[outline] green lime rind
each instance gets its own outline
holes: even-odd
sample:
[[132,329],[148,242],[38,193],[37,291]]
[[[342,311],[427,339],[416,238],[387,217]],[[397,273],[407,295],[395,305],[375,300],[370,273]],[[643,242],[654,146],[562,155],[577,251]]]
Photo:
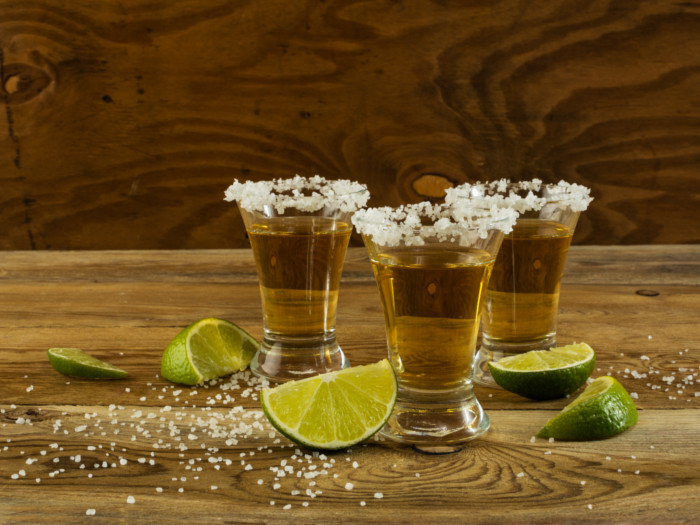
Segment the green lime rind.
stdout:
[[161,376],[173,382],[186,385],[196,385],[208,380],[215,379],[246,369],[256,352],[259,345],[256,339],[240,327],[226,320],[214,318],[207,318],[195,322],[185,328],[172,339],[165,349],[161,361]]
[[60,373],[69,377],[92,379],[121,379],[128,376],[127,372],[106,362],[98,359],[77,348],[50,348],[47,352],[49,361],[53,368]]
[[[604,376],[593,381],[580,396],[564,408],[560,414],[548,421],[545,425],[536,435],[541,438],[552,438],[563,441],[586,441],[610,438],[634,426],[638,420],[638,413],[633,401],[622,385],[615,378]],[[591,397],[589,392],[600,391]]]
[[[595,352],[585,343],[550,349],[528,352],[528,359],[533,367],[537,366],[537,362],[541,362],[541,369],[533,370],[519,370],[508,368],[508,362],[511,358],[503,358],[495,363],[489,362],[488,366],[494,381],[503,388],[520,396],[535,400],[548,400],[562,398],[578,390],[591,375],[595,367],[596,359]],[[570,364],[556,368],[550,368],[553,358],[570,360]],[[581,353],[581,349],[585,349],[585,360],[578,359],[573,355]],[[514,358],[524,358],[526,355],[514,356]]]
[[289,440],[299,445],[318,450],[337,450],[350,447],[368,439],[382,428],[391,415],[396,401],[397,385],[395,374],[387,359],[377,363],[349,368],[283,384],[271,389],[263,389],[260,400],[263,411],[272,426]]
[[186,341],[190,330],[196,323],[193,323],[176,335],[167,346],[161,360],[161,377],[176,383],[188,385],[194,385],[203,381],[202,376],[191,366],[189,366],[189,360]]

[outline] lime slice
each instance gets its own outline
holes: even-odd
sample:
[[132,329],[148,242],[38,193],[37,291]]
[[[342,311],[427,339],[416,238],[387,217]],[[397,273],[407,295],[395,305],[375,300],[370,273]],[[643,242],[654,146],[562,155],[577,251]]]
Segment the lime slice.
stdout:
[[397,396],[397,382],[389,360],[385,359],[377,363],[348,368],[282,384],[272,389],[263,389],[261,397],[262,408],[270,423],[280,432],[295,443],[317,449],[334,450],[349,447],[371,437],[385,424],[391,414]]
[[48,359],[52,366],[59,372],[67,376],[94,379],[118,379],[126,377],[129,374],[123,370],[98,359],[77,348],[50,348],[48,351]]
[[229,321],[213,318],[208,318],[196,322],[182,330],[168,345],[162,357],[161,366],[161,376],[173,382],[189,385],[199,384],[207,380],[218,378],[246,368],[256,352],[259,345],[255,339],[242,329]]
[[581,395],[563,409],[561,413],[552,419],[537,433],[538,437],[569,441],[580,441],[602,439],[610,437],[620,433],[636,424],[639,416],[633,401],[622,385],[614,378],[607,376],[603,376],[592,382]]
[[596,358],[595,353],[591,347],[585,343],[581,343],[545,350],[536,350],[521,354],[502,358],[496,362],[488,363],[494,381],[504,389],[530,399],[543,400],[561,398],[575,391],[583,385],[594,369]]

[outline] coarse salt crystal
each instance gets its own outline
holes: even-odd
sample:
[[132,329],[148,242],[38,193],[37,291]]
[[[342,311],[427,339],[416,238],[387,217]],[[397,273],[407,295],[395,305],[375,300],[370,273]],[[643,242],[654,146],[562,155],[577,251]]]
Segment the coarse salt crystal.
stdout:
[[96,514],[96,509],[92,508],[86,510],[86,515],[91,516],[97,515]]
[[392,246],[402,245],[411,246],[423,245],[426,238],[434,237],[441,241],[456,239],[466,242],[479,238],[483,239],[487,237],[490,230],[499,229],[506,233],[510,232],[518,214],[512,208],[500,208],[494,205],[491,209],[480,207],[466,200],[453,206],[425,203],[403,205],[396,208],[385,207],[361,209],[353,215],[352,221],[359,233],[372,238],[377,245]]
[[353,212],[366,205],[369,195],[366,185],[347,180],[328,180],[317,175],[313,177],[302,177],[298,175],[292,178],[263,181],[247,181],[242,183],[237,180],[225,190],[225,201],[237,201],[241,208],[251,211],[264,211],[266,206],[273,206],[278,213],[283,213],[286,208],[291,207],[301,211],[313,212],[328,205],[346,212]]
[[126,501],[127,501],[128,504],[133,504],[135,503],[135,499],[132,495],[128,496]]
[[348,490],[352,490],[354,487],[355,486],[351,483],[349,482],[345,484],[345,489]]

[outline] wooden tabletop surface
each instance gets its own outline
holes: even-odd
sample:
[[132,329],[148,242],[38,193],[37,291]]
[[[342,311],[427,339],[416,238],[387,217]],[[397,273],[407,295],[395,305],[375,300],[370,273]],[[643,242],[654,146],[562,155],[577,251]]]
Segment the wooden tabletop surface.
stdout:
[[[476,387],[476,393],[493,422],[488,434],[456,452],[437,456],[373,440],[348,450],[323,455],[297,448],[272,430],[259,409],[258,384],[246,372],[207,386],[181,387],[159,378],[160,357],[169,340],[191,321],[211,316],[233,320],[259,338],[262,332],[260,303],[252,257],[249,250],[199,251],[0,252],[0,523],[286,523],[290,522],[459,523],[700,523],[700,406],[699,369],[700,245],[571,248],[560,302],[559,344],[587,341],[599,355],[594,377],[610,374],[619,379],[636,400],[640,415],[636,427],[607,441],[575,443],[534,439],[534,433],[568,401],[532,402],[500,390]],[[376,286],[363,248],[348,253],[339,303],[338,339],[353,364],[371,363],[386,356],[383,322]],[[70,379],[52,370],[45,351],[54,346],[80,347],[129,371],[129,379],[105,382]]]

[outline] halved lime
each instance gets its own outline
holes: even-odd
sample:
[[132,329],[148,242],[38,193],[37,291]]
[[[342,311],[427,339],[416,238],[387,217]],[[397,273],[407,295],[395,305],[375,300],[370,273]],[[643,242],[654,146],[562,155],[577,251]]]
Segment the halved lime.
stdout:
[[394,372],[388,359],[373,364],[353,367],[282,384],[272,389],[263,389],[261,397],[262,408],[270,423],[280,432],[295,443],[316,449],[335,450],[352,446],[372,436],[384,425],[390,416],[396,400],[397,384]]
[[59,372],[67,376],[94,379],[120,379],[128,376],[127,372],[110,364],[96,358],[77,348],[50,348],[48,351],[48,359],[52,366]]
[[580,441],[602,439],[610,437],[620,433],[636,424],[639,416],[633,401],[622,385],[614,378],[605,375],[593,381],[580,396],[564,408],[560,414],[553,418],[537,433],[538,437],[569,441]]
[[257,350],[258,342],[248,333],[233,323],[218,318],[208,318],[197,321],[184,329],[168,344],[162,357],[161,366],[161,376],[173,382],[189,385],[199,384],[207,380],[218,378],[246,368]]
[[512,356],[502,358],[495,362],[488,363],[494,381],[504,389],[530,399],[543,400],[561,398],[575,391],[583,385],[594,369],[596,359],[595,352],[587,343],[579,343],[546,350],[536,350]]

